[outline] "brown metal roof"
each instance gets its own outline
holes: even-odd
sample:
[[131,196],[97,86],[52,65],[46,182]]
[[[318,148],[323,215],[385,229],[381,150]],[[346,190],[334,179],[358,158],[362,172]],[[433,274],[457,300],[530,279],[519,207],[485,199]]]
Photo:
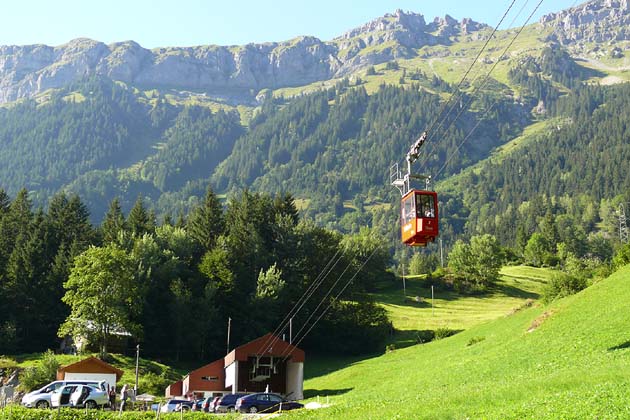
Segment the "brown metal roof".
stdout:
[[269,333],[265,335],[238,347],[229,353],[224,359],[226,368],[236,360],[241,361],[247,361],[249,356],[264,356],[285,357],[293,362],[304,362],[305,356],[304,351]]
[[57,379],[62,379],[65,372],[76,373],[115,373],[117,382],[120,380],[124,372],[101,360],[93,356],[92,356],[75,363],[65,366],[59,368],[57,372]]

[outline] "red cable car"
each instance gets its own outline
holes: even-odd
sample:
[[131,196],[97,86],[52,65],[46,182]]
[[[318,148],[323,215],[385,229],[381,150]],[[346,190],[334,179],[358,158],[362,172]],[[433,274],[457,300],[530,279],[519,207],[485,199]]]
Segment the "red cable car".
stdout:
[[438,218],[438,201],[436,192],[424,190],[411,190],[402,197],[401,204],[401,236],[404,243],[409,246],[426,246],[428,242],[433,242],[439,233]]
[[[402,242],[409,246],[425,246],[430,242],[434,242],[439,233],[438,216],[438,200],[437,193],[428,189],[431,181],[431,176],[411,174],[411,165],[419,158],[420,149],[426,140],[428,135],[425,130],[411,147],[406,156],[407,169],[406,173],[402,173],[397,163],[390,167],[390,182],[402,193],[401,208],[401,232]],[[410,185],[412,179],[424,179],[427,189],[423,190],[411,189]]]

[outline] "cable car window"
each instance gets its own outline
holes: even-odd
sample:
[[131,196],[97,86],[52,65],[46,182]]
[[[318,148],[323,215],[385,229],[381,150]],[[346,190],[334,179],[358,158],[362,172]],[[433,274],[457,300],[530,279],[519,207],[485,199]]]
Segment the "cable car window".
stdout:
[[413,197],[410,197],[404,201],[403,206],[403,212],[402,216],[403,224],[405,224],[415,217],[414,204],[414,202]]
[[417,194],[416,199],[417,217],[422,218],[431,218],[435,217],[434,197],[432,195],[424,194]]

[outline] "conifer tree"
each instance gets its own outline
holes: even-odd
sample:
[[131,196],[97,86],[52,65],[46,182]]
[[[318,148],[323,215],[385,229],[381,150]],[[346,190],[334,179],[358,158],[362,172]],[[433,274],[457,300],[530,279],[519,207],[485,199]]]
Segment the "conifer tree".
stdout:
[[151,223],[149,214],[145,208],[141,194],[137,199],[127,218],[127,224],[128,228],[132,235],[137,236],[141,236],[146,233],[151,233],[151,227],[155,225]]
[[101,227],[104,244],[116,242],[118,235],[121,230],[125,230],[126,227],[125,218],[121,208],[119,198],[115,197],[110,203],[109,207]]
[[0,188],[0,218],[6,214],[9,210],[11,202],[10,198],[6,192],[3,188]]
[[204,201],[201,205],[195,208],[192,213],[187,224],[187,230],[190,234],[201,246],[205,252],[211,249],[216,242],[217,237],[223,233],[225,228],[225,223],[222,206],[218,198],[210,186],[208,187]]

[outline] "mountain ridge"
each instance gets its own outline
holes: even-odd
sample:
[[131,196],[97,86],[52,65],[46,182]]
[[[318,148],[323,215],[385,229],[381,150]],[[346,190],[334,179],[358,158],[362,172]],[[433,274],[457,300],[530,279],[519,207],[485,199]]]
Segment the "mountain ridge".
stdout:
[[[86,75],[97,75],[139,86],[199,90],[211,93],[226,89],[250,90],[249,100],[253,103],[260,89],[298,86],[348,75],[360,68],[385,62],[398,57],[408,57],[414,54],[413,50],[426,45],[449,44],[451,36],[479,31],[488,26],[465,18],[460,22],[447,15],[427,24],[422,14],[399,10],[351,30],[327,43],[313,36],[301,36],[287,41],[237,46],[208,45],[192,47],[162,47],[149,50],[132,41],[117,42],[107,45],[101,42],[85,38],[78,38],[56,47],[44,45],[12,46],[0,46],[0,104],[34,96],[52,88],[59,88]],[[394,44],[376,51],[368,50],[388,43]]]

